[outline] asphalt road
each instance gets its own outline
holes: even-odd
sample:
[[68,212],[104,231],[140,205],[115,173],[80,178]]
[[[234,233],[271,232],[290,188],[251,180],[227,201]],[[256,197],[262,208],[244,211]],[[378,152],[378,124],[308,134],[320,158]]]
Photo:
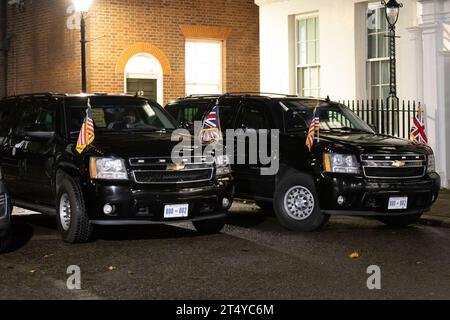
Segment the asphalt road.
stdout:
[[[390,229],[375,221],[356,218],[333,218],[323,231],[305,234],[286,231],[277,224],[275,218],[262,215],[257,209],[249,206],[236,206],[222,235],[200,236],[187,224],[179,226],[119,227],[99,229],[97,241],[89,244],[71,246],[60,241],[53,219],[43,216],[16,216],[16,251],[0,256],[0,299],[419,299],[450,299],[450,229],[427,226],[419,226],[398,230]],[[66,285],[67,277],[66,270],[71,264],[81,267],[81,290],[69,291]],[[381,290],[368,290],[366,283],[368,276],[367,269],[371,264],[381,267]],[[360,258],[352,259],[348,256],[356,251]]]

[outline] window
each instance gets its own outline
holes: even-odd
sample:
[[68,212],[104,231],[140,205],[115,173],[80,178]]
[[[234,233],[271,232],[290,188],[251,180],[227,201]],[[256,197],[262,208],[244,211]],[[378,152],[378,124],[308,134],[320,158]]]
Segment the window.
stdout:
[[388,48],[389,40],[386,36],[388,35],[388,27],[385,15],[385,8],[378,6],[369,6],[367,14],[368,40],[367,81],[367,86],[370,95],[370,99],[375,100],[386,99],[389,95],[390,86],[389,85],[389,52]]
[[317,16],[306,17],[300,16],[296,18],[296,30],[295,34],[296,38],[296,70],[297,94],[301,96],[320,96],[320,63],[319,20]]
[[26,100],[23,104],[23,112],[21,115],[19,123],[15,131],[15,135],[20,137],[25,135],[31,132],[55,132],[55,111],[51,103],[47,100],[35,100],[37,101],[30,100]]
[[267,129],[269,126],[263,110],[259,107],[250,105],[244,105],[241,110],[240,119],[239,124],[241,128],[257,130],[263,129]]
[[203,94],[222,94],[222,43],[219,41],[204,41],[188,40],[186,43],[186,95]]

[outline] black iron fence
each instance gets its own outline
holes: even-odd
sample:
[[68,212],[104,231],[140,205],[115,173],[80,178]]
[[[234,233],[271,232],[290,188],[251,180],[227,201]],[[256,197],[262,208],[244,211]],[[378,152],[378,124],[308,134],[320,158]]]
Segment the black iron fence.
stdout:
[[380,100],[368,101],[370,100],[349,100],[340,102],[352,110],[367,123],[376,129],[380,133],[395,136],[400,138],[409,139],[410,137],[410,130],[415,116],[421,106],[420,102],[405,100],[399,101],[398,106],[394,106],[388,105],[386,101]]

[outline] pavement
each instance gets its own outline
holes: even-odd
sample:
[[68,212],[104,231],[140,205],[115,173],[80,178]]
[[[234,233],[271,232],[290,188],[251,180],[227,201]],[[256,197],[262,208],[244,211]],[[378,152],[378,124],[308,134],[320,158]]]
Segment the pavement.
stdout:
[[450,227],[450,190],[441,190],[440,194],[435,204],[432,208],[431,211],[426,213],[422,218],[422,223],[432,225],[446,227]]
[[[450,229],[427,223],[402,229],[389,228],[375,220],[351,217],[333,217],[322,231],[311,233],[295,233],[283,229],[272,215],[264,215],[254,204],[238,202],[233,206],[226,226],[221,234],[204,236],[197,234],[189,223],[175,225],[98,228],[95,242],[79,245],[69,245],[62,242],[58,233],[54,218],[23,212],[15,217],[14,236],[15,248],[11,253],[0,255],[0,299],[200,299],[276,300],[281,299],[372,299],[376,300],[399,299],[450,299]],[[81,269],[81,290],[69,290],[67,268],[74,265]],[[380,267],[381,290],[369,290],[367,286],[369,266]],[[445,197],[441,198],[429,216],[446,218],[447,213]]]

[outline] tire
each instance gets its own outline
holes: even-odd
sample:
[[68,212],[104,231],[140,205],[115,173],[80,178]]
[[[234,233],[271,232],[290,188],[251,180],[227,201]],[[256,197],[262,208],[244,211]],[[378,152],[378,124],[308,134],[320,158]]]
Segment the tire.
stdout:
[[394,227],[400,228],[409,226],[418,223],[423,213],[422,213],[417,214],[400,216],[381,216],[377,217],[378,220],[383,223],[389,226]]
[[64,241],[71,244],[80,243],[85,243],[91,240],[93,233],[93,226],[90,222],[85,205],[84,200],[79,181],[67,175],[64,175],[59,188],[56,207],[57,213],[56,217],[58,228]]
[[[281,225],[291,231],[304,232],[310,232],[318,230],[329,220],[329,216],[322,213],[319,205],[318,198],[314,182],[312,177],[306,174],[299,173],[289,175],[281,181],[275,193],[274,202],[274,207],[276,215]],[[298,205],[295,201],[299,201]]]
[[193,225],[199,234],[216,234],[221,232],[225,225],[225,218],[220,218],[218,219],[207,220],[193,221]]

